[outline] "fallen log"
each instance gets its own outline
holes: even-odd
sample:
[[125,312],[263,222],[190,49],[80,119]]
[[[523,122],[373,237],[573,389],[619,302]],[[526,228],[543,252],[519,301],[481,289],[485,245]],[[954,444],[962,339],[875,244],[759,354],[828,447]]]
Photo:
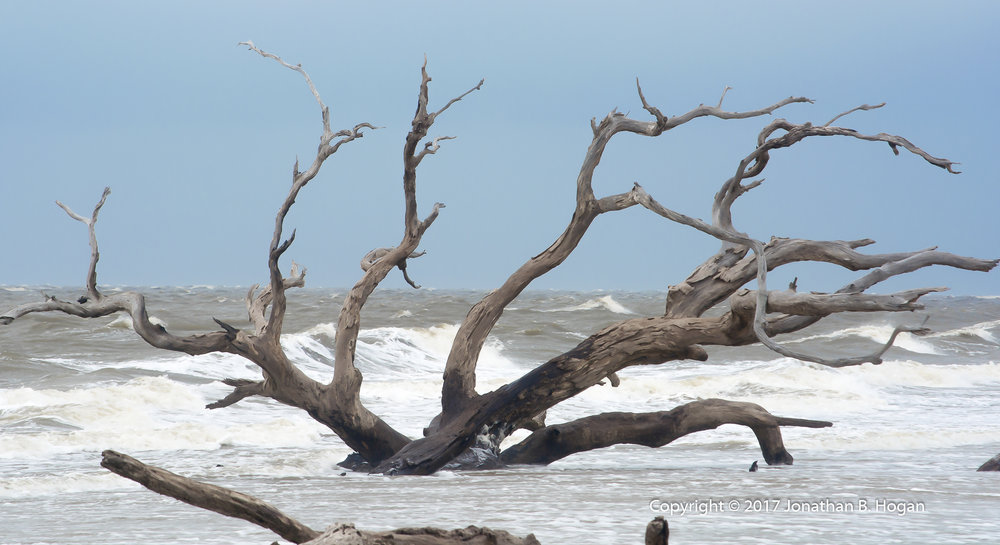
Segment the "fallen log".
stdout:
[[446,530],[431,527],[399,529],[379,532],[359,530],[349,523],[335,524],[323,532],[317,531],[286,515],[275,507],[252,496],[215,485],[200,482],[142,462],[127,455],[106,449],[102,454],[102,466],[119,475],[134,481],[155,492],[210,511],[251,522],[274,532],[284,539],[297,544],[320,545],[382,545],[386,544],[411,545],[540,545],[532,533],[521,539],[505,531],[473,526],[462,529]]

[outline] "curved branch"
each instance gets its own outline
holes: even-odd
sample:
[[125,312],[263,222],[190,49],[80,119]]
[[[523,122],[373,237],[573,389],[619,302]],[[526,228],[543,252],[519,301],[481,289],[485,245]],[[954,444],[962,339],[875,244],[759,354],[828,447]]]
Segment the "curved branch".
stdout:
[[884,107],[887,102],[883,102],[874,106],[866,104],[853,108],[836,116],[822,126],[827,127],[833,124],[837,120],[841,118],[857,111],[867,111]]
[[442,391],[442,421],[446,421],[463,410],[467,403],[478,395],[475,390],[475,370],[479,355],[489,333],[498,321],[504,310],[531,282],[559,265],[573,252],[596,217],[602,213],[627,208],[637,203],[634,192],[597,199],[592,188],[593,175],[611,138],[619,132],[629,132],[654,137],[699,117],[716,117],[722,119],[743,119],[767,115],[788,104],[812,101],[803,97],[790,97],[764,108],[742,112],[729,112],[716,107],[702,105],[682,115],[669,117],[647,102],[637,79],[637,91],[644,109],[654,117],[654,121],[637,121],[613,110],[598,124],[592,120],[593,137],[577,176],[576,207],[569,224],[560,236],[548,248],[525,263],[506,280],[502,286],[487,295],[473,307],[459,328],[447,360]]
[[765,460],[768,464],[791,464],[793,459],[783,446],[780,426],[795,426],[817,428],[833,426],[831,422],[776,417],[757,404],[716,399],[706,399],[688,403],[667,411],[648,413],[608,413],[587,417],[561,424],[548,426],[536,431],[519,443],[504,450],[499,457],[504,464],[535,464],[546,465],[575,453],[627,443],[657,448],[689,434],[716,428],[725,424],[736,424],[750,427],[757,437]]
[[[273,59],[286,67],[302,74],[322,111],[323,131],[316,157],[306,172],[299,172],[297,158],[293,169],[292,186],[287,197],[280,207],[275,219],[275,226],[269,251],[268,266],[270,274],[271,314],[265,327],[257,329],[268,336],[273,344],[279,343],[280,336],[286,304],[283,279],[277,261],[294,240],[294,230],[291,237],[285,241],[281,242],[283,223],[300,190],[317,175],[324,161],[338,150],[340,146],[363,136],[362,128],[376,129],[369,123],[360,123],[352,129],[346,129],[333,133],[330,127],[330,118],[329,109],[323,102],[311,79],[301,65],[292,65],[277,56],[257,48],[251,40],[237,44],[244,45],[264,57]],[[331,146],[335,138],[341,139]]]
[[[702,345],[738,346],[771,339],[760,333],[756,314],[768,304],[747,292],[746,303],[734,303],[731,311],[716,317],[682,318],[660,317],[631,319],[611,325],[578,344],[575,348],[540,365],[513,382],[469,401],[465,408],[426,437],[413,441],[376,468],[377,473],[431,474],[469,447],[477,434],[488,433],[502,438],[518,424],[602,381],[611,374],[628,366],[657,364],[682,359],[706,360],[708,356]],[[774,297],[775,310],[807,310],[814,315],[834,311],[909,311],[920,307],[914,301],[922,294],[932,292],[934,288],[902,292],[889,296],[858,294],[848,297],[808,294],[782,293]],[[822,363],[836,365],[846,362],[831,360]]]
[[[734,293],[757,276],[756,255],[747,255],[737,261],[723,261],[717,256],[707,261],[681,283],[670,287],[666,301],[666,316],[699,316]],[[912,252],[881,254],[865,254],[855,250],[860,247],[874,244],[872,239],[864,239],[849,241],[817,241],[805,239],[793,239],[773,237],[765,246],[766,263],[769,271],[786,264],[805,261],[830,263],[854,271],[874,268],[933,249]]]
[[301,74],[304,78],[310,90],[321,109],[323,120],[324,134],[330,133],[329,110],[322,100],[319,93],[308,74],[302,67],[301,64],[293,65],[289,64],[278,56],[264,51],[256,47],[252,41],[239,42],[237,45],[244,45],[264,57],[273,59],[282,65]]
[[28,314],[44,312],[59,312],[84,318],[96,318],[110,315],[119,312],[126,312],[131,318],[134,329],[144,341],[157,348],[195,355],[217,352],[237,352],[227,331],[181,337],[168,333],[164,327],[150,321],[146,308],[145,299],[142,294],[134,292],[122,292],[109,296],[102,296],[98,301],[82,298],[83,302],[67,302],[49,296],[44,302],[24,304],[9,310],[0,316],[0,325],[7,325],[19,318]]
[[[933,156],[903,137],[881,133],[874,135],[865,135],[853,129],[826,125],[816,127],[810,123],[795,124],[779,118],[771,123],[760,132],[756,149],[740,161],[735,174],[725,182],[715,197],[713,208],[713,224],[734,231],[731,214],[731,208],[736,199],[751,187],[742,185],[743,181],[760,175],[769,161],[771,150],[789,147],[807,138],[817,136],[845,136],[867,141],[887,142],[895,155],[899,155],[899,146],[922,158],[929,163],[944,169],[953,174],[959,174],[952,167],[956,162]],[[841,114],[831,121],[858,109],[872,109],[877,107],[865,105]],[[781,136],[771,137],[776,131],[786,131]]]

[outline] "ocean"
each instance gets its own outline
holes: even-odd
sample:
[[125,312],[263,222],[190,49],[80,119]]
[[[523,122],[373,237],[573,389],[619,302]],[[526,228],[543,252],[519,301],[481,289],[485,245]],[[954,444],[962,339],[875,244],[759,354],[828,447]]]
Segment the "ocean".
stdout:
[[[629,444],[575,455],[545,467],[515,467],[493,471],[442,471],[427,477],[392,477],[345,472],[335,464],[350,453],[335,435],[300,410],[254,397],[213,412],[203,406],[229,393],[220,378],[259,378],[259,371],[248,362],[227,354],[191,356],[153,349],[136,337],[126,316],[87,320],[59,314],[30,315],[0,329],[0,544],[270,543],[278,537],[249,523],[204,511],[151,492],[98,466],[102,449],[113,449],[180,474],[255,495],[315,529],[343,520],[371,530],[418,526],[458,528],[472,524],[536,536],[544,544],[640,544],[650,519],[662,514],[670,524],[671,543],[853,543],[1000,543],[1000,473],[977,473],[976,468],[1000,451],[1000,297],[928,296],[926,313],[837,315],[779,341],[828,357],[873,352],[898,323],[919,324],[927,312],[931,336],[902,335],[881,364],[834,369],[781,357],[761,347],[709,347],[707,362],[682,361],[622,371],[620,387],[596,386],[548,412],[549,424],[608,411],[658,412],[696,399],[716,397],[758,403],[776,415],[833,421],[832,429],[784,428],[785,447],[796,458],[793,466],[765,467],[752,431],[734,425],[692,435],[656,450]],[[403,433],[415,438],[439,409],[440,378],[451,339],[479,291],[377,290],[363,313],[357,364],[365,377],[361,395],[366,405]],[[662,313],[665,293],[531,291],[512,303],[495,329],[479,361],[478,387],[483,393],[506,383],[614,321]],[[312,377],[327,380],[332,373],[334,323],[346,290],[309,288],[290,291],[283,343],[292,360]],[[176,335],[216,330],[212,317],[245,326],[244,287],[145,287],[150,313]],[[80,289],[0,286],[0,310],[50,294],[75,299]],[[756,459],[762,469],[747,471]]]

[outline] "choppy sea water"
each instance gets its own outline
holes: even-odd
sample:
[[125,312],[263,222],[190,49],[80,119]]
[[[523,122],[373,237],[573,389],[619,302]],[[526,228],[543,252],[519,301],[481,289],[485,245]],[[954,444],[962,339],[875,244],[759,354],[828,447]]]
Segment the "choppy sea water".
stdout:
[[[664,514],[671,525],[671,543],[994,543],[1000,540],[1000,473],[976,473],[975,468],[1000,451],[1000,297],[938,297],[927,299],[932,336],[902,336],[882,365],[832,369],[780,357],[760,347],[709,347],[709,362],[676,362],[621,372],[621,387],[597,386],[548,412],[550,423],[608,411],[661,411],[698,398],[719,397],[758,403],[778,415],[834,421],[834,428],[783,430],[794,465],[746,471],[761,456],[752,431],[735,425],[693,435],[656,450],[628,444],[577,455],[545,467],[519,467],[487,472],[442,472],[430,477],[387,477],[343,472],[336,464],[350,452],[335,435],[300,411],[255,397],[225,409],[210,411],[203,406],[229,393],[221,378],[258,378],[256,367],[231,355],[188,356],[148,348],[130,329],[127,316],[88,320],[57,314],[29,316],[0,329],[0,544],[270,543],[277,537],[265,530],[163,497],[99,468],[100,452],[108,447],[189,477],[254,494],[318,530],[335,521],[350,521],[367,530],[412,526],[462,527],[472,524],[537,535],[542,543],[640,544],[647,521]],[[364,313],[358,351],[365,403],[402,432],[414,437],[439,410],[440,374],[457,325],[481,294],[473,291],[377,291]],[[479,361],[479,390],[490,391],[616,320],[662,313],[664,293],[538,291],[523,295],[508,308]],[[291,291],[283,344],[293,360],[310,375],[324,380],[331,375],[333,325],[345,290],[304,289]],[[151,313],[177,335],[215,330],[212,316],[239,325],[244,316],[242,288],[145,288]],[[780,341],[827,356],[867,353],[878,347],[897,323],[921,323],[921,314],[838,315]],[[0,308],[40,299],[39,288],[0,287]],[[70,298],[76,290],[46,287],[46,293]]]

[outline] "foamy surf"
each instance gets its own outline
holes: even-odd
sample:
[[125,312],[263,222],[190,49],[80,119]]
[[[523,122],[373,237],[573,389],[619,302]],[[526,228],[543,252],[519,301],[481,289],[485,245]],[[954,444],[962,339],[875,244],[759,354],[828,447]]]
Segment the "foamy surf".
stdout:
[[[248,361],[226,354],[191,356],[149,349],[122,322],[105,328],[115,317],[90,321],[50,314],[12,326],[0,349],[0,496],[3,539],[11,539],[6,521],[85,520],[101,543],[135,542],[134,533],[120,539],[112,535],[121,518],[101,522],[108,505],[143,506],[134,523],[144,529],[158,522],[167,534],[182,517],[186,524],[197,517],[98,467],[101,449],[113,448],[191,478],[231,486],[287,507],[305,520],[326,521],[334,510],[362,527],[403,526],[425,515],[428,502],[456,518],[433,521],[448,528],[464,525],[468,504],[490,501],[490,491],[501,491],[519,517],[489,523],[525,533],[585,525],[586,542],[615,543],[620,528],[604,522],[602,512],[634,513],[630,525],[640,529],[649,521],[648,500],[663,495],[687,494],[696,497],[783,497],[795,490],[824,496],[856,491],[860,482],[881,494],[924,500],[936,510],[991,512],[974,468],[1000,450],[996,417],[1000,387],[999,306],[987,299],[926,298],[935,333],[889,351],[885,364],[833,369],[779,357],[761,346],[709,347],[710,361],[681,361],[621,371],[621,387],[597,386],[548,412],[549,424],[611,411],[661,412],[693,400],[715,397],[757,403],[776,415],[833,421],[832,429],[784,428],[783,437],[797,464],[747,474],[746,467],[761,454],[752,430],[735,425],[693,434],[659,450],[627,444],[576,455],[546,468],[513,468],[503,472],[447,473],[418,482],[342,472],[336,465],[350,450],[329,430],[298,409],[254,396],[215,412],[203,406],[232,392],[219,378],[260,379],[260,369]],[[358,344],[359,366],[366,377],[360,394],[365,405],[402,433],[414,438],[440,409],[441,375],[457,326],[481,293],[420,291],[377,292],[369,302]],[[478,391],[494,390],[613,321],[662,313],[663,293],[576,293],[547,291],[522,294],[494,331],[479,362]],[[324,383],[330,378],[335,324],[330,323],[331,292],[307,289],[290,292],[288,323],[281,341],[295,363]],[[861,314],[828,319],[780,341],[796,343],[796,334],[810,340],[799,348],[837,357],[875,350],[892,329],[890,316]],[[225,305],[222,318],[242,315],[243,288],[196,292],[159,287],[152,309],[182,335],[215,327],[207,319]],[[199,542],[226,543],[241,531],[193,532]],[[359,495],[393,508],[375,513],[351,500]],[[39,532],[16,524],[12,541],[25,544]],[[17,305],[38,295],[0,290],[0,297]],[[746,536],[744,522],[730,524],[733,540]],[[687,517],[677,523],[688,529],[699,518]],[[206,528],[216,529],[218,521],[206,514]],[[798,513],[802,528],[816,523]],[[52,543],[72,541],[64,531]]]
[[0,436],[0,459],[88,451],[98,451],[109,448],[137,451],[162,450],[214,450],[224,446],[291,447],[307,447],[318,442],[322,433],[330,430],[296,411],[288,414],[288,408],[262,407],[251,402],[240,408],[211,413],[205,407],[206,401],[226,393],[225,387],[186,385],[164,377],[142,377],[126,383],[65,390],[38,390],[27,388],[0,390],[0,425],[9,430],[25,429],[26,433],[6,433]]

